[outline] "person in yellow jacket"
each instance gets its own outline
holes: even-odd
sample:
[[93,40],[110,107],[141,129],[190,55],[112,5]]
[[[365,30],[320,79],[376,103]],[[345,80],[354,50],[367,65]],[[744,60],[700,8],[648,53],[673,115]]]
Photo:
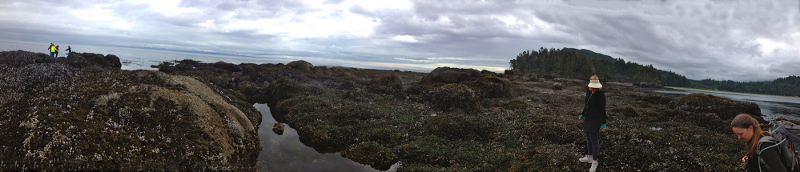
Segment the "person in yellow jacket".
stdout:
[[54,58],[57,50],[56,49],[54,44],[52,42],[48,48],[49,52],[50,51],[51,58]]

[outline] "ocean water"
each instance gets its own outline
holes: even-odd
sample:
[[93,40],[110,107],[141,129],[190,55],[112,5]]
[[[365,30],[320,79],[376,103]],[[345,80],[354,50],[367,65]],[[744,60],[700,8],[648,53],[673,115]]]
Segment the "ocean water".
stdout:
[[745,101],[754,103],[758,105],[766,121],[780,117],[788,118],[787,119],[800,121],[800,98],[796,97],[777,96],[757,94],[741,93],[718,91],[705,90],[685,88],[671,87],[674,90],[665,90],[655,91],[657,92],[665,94],[682,96],[694,93],[700,93],[717,96],[739,101]]
[[[290,59],[269,59],[253,57],[243,57],[220,55],[203,54],[157,50],[119,47],[97,46],[76,45],[59,45],[59,57],[66,57],[66,53],[67,46],[71,46],[74,52],[82,52],[102,54],[106,55],[113,54],[120,58],[122,65],[121,69],[130,70],[141,69],[158,70],[149,66],[159,64],[165,61],[170,61],[188,59],[209,63],[221,61],[235,64],[246,63],[253,63],[257,64],[270,63],[287,63],[291,61]],[[49,43],[41,43],[19,42],[14,41],[0,40],[0,51],[12,51],[21,50],[49,54]]]

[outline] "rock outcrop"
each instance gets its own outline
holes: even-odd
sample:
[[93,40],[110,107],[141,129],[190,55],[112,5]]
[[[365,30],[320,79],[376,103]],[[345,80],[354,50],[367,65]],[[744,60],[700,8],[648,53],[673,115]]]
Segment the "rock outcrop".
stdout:
[[677,98],[669,103],[669,108],[691,112],[704,113],[713,113],[721,119],[726,120],[731,119],[741,113],[745,113],[756,116],[762,116],[760,108],[755,103],[736,101],[727,98],[710,95],[706,95],[701,93],[696,93]]
[[[103,55],[84,53],[74,53],[66,58],[52,58],[32,52],[0,52],[0,88],[0,112],[4,113],[0,118],[0,146],[4,150],[0,159],[0,165],[4,170],[65,171],[112,171],[169,170],[188,171],[221,170],[254,171],[260,147],[255,127],[260,123],[260,115],[253,107],[241,106],[238,99],[229,97],[213,86],[188,76],[171,75],[155,71],[129,71],[119,70],[119,59],[112,55]],[[32,56],[43,58],[29,64],[7,63],[15,59],[25,59]],[[254,115],[259,116],[254,123]]]

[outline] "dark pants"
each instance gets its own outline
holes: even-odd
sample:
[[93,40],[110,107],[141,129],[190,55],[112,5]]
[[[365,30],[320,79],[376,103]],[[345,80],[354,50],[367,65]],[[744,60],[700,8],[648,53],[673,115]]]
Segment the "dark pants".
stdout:
[[56,52],[55,55],[56,59],[58,56],[58,52]]
[[593,160],[597,160],[599,156],[599,141],[598,137],[599,133],[593,133],[585,132],[587,137],[587,154],[593,156],[592,158]]
[[55,52],[51,52],[51,54],[50,52],[51,58],[55,58],[55,54],[57,54]]

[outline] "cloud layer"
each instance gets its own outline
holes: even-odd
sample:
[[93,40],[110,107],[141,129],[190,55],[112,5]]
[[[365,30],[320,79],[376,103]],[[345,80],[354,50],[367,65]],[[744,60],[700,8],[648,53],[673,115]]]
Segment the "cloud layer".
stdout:
[[437,66],[465,67],[500,71],[508,67],[508,61],[524,50],[569,47],[586,49],[642,64],[652,64],[657,68],[676,72],[692,79],[710,79],[745,81],[760,81],[800,74],[800,0],[759,1],[755,0],[724,2],[702,1],[524,1],[410,1],[406,0],[384,1],[360,0],[245,0],[225,1],[203,0],[181,1],[173,0],[119,1],[104,0],[58,1],[25,0],[0,3],[0,39],[34,42],[61,42],[73,44],[133,47],[239,55],[275,59],[302,59],[318,64],[389,69],[413,70],[426,72]]

